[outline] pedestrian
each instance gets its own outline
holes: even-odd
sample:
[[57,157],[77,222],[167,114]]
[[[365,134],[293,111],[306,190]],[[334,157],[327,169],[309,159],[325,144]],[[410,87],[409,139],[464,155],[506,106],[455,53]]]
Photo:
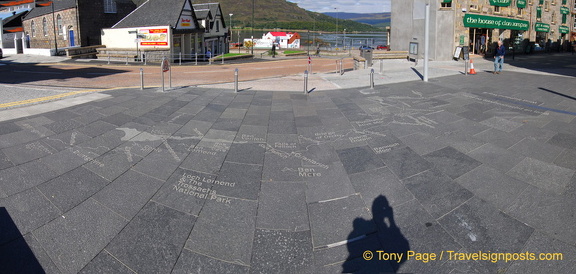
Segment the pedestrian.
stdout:
[[494,57],[494,70],[493,74],[498,74],[502,72],[504,60],[504,57],[506,53],[506,50],[504,46],[502,41],[497,41],[498,46]]
[[276,45],[274,42],[272,45],[272,57],[275,58],[276,50]]
[[210,49],[208,49],[206,53],[206,55],[207,59],[211,59],[212,57],[212,53]]

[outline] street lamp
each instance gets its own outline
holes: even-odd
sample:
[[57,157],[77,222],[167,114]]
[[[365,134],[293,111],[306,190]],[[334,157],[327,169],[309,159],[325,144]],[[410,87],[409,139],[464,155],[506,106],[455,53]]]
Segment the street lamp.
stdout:
[[[232,18],[233,14],[231,13],[229,14],[230,18],[230,23],[229,27],[230,37],[230,41],[229,45],[233,42],[233,38],[232,23]],[[230,53],[230,48],[229,51]]]
[[252,20],[251,37],[251,54],[254,55],[254,23],[255,5],[255,0],[253,0],[252,3]]

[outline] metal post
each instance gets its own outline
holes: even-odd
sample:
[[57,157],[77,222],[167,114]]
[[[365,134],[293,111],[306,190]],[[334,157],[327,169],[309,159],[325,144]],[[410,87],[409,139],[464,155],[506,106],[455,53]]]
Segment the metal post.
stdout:
[[341,58],[340,63],[340,74],[343,75],[344,73],[343,65],[343,61]]
[[380,61],[380,74],[383,74],[384,62],[384,61],[382,58]]
[[374,69],[371,69],[370,76],[370,88],[373,89],[374,89]]
[[143,51],[142,56],[144,60],[144,65],[147,65],[147,58],[145,54],[145,51],[144,53]]
[[128,56],[126,56],[126,65],[128,65]]
[[424,49],[424,72],[423,77],[425,82],[428,82],[428,78],[429,48],[429,44],[430,38],[429,40],[430,24],[430,5],[426,3],[425,10],[425,31],[424,44],[425,42]]
[[336,60],[336,73],[339,73],[340,71],[339,62],[340,61]]
[[195,65],[199,64],[198,63],[198,55],[195,51]]
[[164,72],[162,68],[162,66],[161,66],[162,86],[162,92],[165,92],[165,85],[164,76]]
[[304,93],[307,94],[308,94],[308,79],[309,73],[307,69],[304,73]]
[[170,64],[169,75],[169,87],[171,90],[172,86],[172,71],[171,66]]
[[238,75],[239,71],[238,68],[236,68],[234,74],[235,75],[234,86],[235,92],[239,92],[238,83]]
[[182,54],[180,51],[179,56],[179,65],[182,65]]
[[143,68],[140,68],[140,89],[143,90],[144,88],[144,75]]
[[108,65],[110,65],[110,53],[108,53]]

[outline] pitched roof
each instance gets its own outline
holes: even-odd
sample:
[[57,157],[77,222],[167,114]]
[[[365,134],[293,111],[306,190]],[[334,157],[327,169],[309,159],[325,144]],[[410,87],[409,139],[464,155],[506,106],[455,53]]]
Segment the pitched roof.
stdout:
[[34,3],[34,0],[14,0],[10,1],[0,1],[0,7],[4,7],[15,6],[25,4]]
[[275,37],[282,36],[287,36],[287,33],[285,32],[270,32],[271,35]]
[[[49,5],[48,6],[36,7],[31,10],[22,20],[26,20],[37,17],[52,13],[52,7],[53,6]],[[55,0],[53,1],[54,5],[54,11],[58,11],[72,8],[76,7],[76,1],[74,0]]]
[[145,26],[167,26],[176,27],[181,13],[187,0],[148,0],[139,6],[139,7],[116,24],[111,28],[147,27]]
[[204,9],[200,10],[194,9],[194,11],[198,20],[212,19],[212,16],[209,9]]

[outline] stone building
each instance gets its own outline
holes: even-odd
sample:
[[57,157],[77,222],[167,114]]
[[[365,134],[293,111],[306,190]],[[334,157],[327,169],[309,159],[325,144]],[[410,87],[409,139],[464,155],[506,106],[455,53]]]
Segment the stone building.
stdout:
[[24,31],[29,42],[31,48],[42,49],[52,49],[56,48],[61,49],[68,47],[97,45],[101,44],[101,29],[110,27],[135,9],[136,5],[131,0],[54,0],[52,5],[34,8],[24,17],[23,22]]
[[395,50],[403,50],[408,51],[410,43],[417,43],[421,45],[418,54],[421,59],[423,55],[424,29],[424,12],[426,4],[430,4],[430,59],[435,60],[449,60],[453,58],[456,47],[461,46],[468,46],[472,54],[492,54],[496,41],[501,40],[516,53],[527,52],[538,50],[548,44],[550,49],[565,49],[574,29],[574,0],[392,0],[391,39],[391,48]]

